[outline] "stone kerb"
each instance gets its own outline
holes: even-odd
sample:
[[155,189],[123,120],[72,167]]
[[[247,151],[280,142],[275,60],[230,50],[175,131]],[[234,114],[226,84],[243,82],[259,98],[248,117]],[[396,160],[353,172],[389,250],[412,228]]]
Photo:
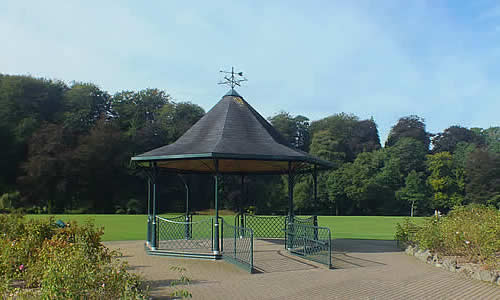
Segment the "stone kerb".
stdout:
[[459,263],[456,257],[440,257],[436,254],[432,254],[428,249],[421,249],[417,246],[411,245],[407,245],[405,252],[408,255],[413,256],[422,261],[433,265],[437,267],[442,268],[451,272],[455,272],[464,274],[469,277],[474,279],[496,284],[500,286],[500,270],[486,270],[481,264],[465,263]]

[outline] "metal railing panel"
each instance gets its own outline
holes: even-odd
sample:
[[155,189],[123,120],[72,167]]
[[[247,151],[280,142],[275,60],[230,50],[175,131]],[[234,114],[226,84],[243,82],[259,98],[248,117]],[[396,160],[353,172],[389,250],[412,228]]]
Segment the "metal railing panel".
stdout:
[[200,250],[213,251],[213,218],[206,218],[196,222],[174,221],[186,217],[182,216],[171,218],[165,218],[157,216],[156,218],[157,238],[157,248],[161,250],[191,251],[196,249]]
[[286,225],[286,216],[261,216],[245,214],[243,215],[244,221],[244,227],[252,229],[255,238],[284,238],[284,234],[283,230]]
[[285,245],[290,253],[298,255],[304,258],[324,264],[331,268],[332,265],[331,260],[331,252],[332,248],[331,243],[331,233],[329,228],[325,227],[313,226],[294,223],[288,223],[285,231],[286,237],[286,241]]
[[[254,238],[285,238],[284,230],[287,226],[288,220],[288,216],[265,216],[246,214],[238,214],[235,218],[235,222],[234,226],[240,226],[252,229],[254,233]],[[317,226],[317,216],[304,217],[300,216],[294,216],[294,223],[313,226]]]
[[221,221],[222,226],[221,229],[223,233],[222,237],[223,245],[223,259],[227,260],[232,263],[237,265],[251,272],[253,271],[253,233],[252,229],[239,226],[235,226],[230,224],[224,220]]

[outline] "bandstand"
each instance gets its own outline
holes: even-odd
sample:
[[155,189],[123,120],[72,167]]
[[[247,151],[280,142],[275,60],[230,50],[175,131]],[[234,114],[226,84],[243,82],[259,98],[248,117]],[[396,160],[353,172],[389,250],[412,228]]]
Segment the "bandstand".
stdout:
[[[235,90],[233,86],[239,82],[234,79],[235,73],[231,71],[231,88],[220,101],[174,143],[132,157],[132,161],[146,172],[148,179],[148,213],[146,250],[149,254],[212,259],[225,259],[252,272],[253,264],[254,238],[269,237],[271,230],[274,237],[285,239],[285,247],[290,252],[331,266],[331,239],[329,229],[318,226],[316,217],[302,218],[294,216],[293,199],[294,178],[299,174],[310,173],[314,179],[314,199],[317,195],[317,173],[332,166],[330,162],[320,159],[293,147],[251,106]],[[220,175],[246,176],[252,174],[279,174],[288,176],[288,216],[266,217],[238,214],[234,222],[229,222],[219,216],[219,206],[218,183]],[[193,219],[186,209],[186,215],[175,218],[164,218],[157,215],[158,199],[156,193],[158,176],[163,173],[192,174],[212,174],[215,187],[214,200],[215,216]],[[186,189],[186,205],[188,205],[188,184],[184,182]]]

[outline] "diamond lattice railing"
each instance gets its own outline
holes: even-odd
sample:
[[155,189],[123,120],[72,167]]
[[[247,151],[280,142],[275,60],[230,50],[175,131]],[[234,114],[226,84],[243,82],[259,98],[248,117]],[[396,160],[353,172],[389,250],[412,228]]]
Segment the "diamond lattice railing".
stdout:
[[248,270],[251,272],[253,269],[253,233],[252,229],[246,228],[239,226],[234,226],[228,223],[224,220],[222,220],[223,236],[223,258]]

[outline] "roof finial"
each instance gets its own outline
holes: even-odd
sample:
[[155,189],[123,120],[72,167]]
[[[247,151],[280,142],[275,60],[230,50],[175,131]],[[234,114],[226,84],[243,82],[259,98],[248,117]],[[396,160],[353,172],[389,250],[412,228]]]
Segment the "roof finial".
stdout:
[[[218,84],[221,84],[230,85],[232,90],[236,86],[240,86],[240,82],[246,81],[248,80],[244,77],[243,76],[243,72],[239,72],[235,73],[234,71],[234,67],[232,67],[231,71],[222,71],[221,69],[220,73],[228,74],[232,75],[230,77],[228,76],[224,76],[224,81],[219,82]],[[239,77],[235,77],[235,75],[237,76],[241,76]],[[243,79],[237,79],[241,77]]]

